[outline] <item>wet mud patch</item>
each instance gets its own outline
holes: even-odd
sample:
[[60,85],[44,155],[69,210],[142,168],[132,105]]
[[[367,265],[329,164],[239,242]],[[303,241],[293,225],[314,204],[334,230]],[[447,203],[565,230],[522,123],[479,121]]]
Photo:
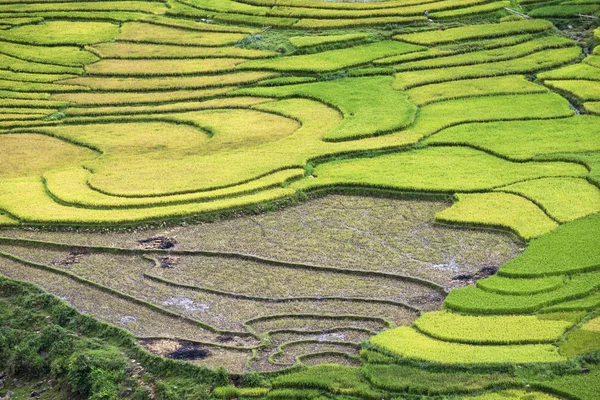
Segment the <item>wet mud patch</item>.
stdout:
[[244,371],[247,361],[252,355],[251,350],[242,350],[223,347],[219,346],[176,339],[149,338],[138,340],[138,343],[151,353],[167,358],[186,361],[211,368],[215,368],[222,366],[232,373],[240,373]]
[[178,244],[176,239],[160,235],[159,236],[155,236],[144,239],[138,240],[139,245],[144,249],[151,250],[166,250],[174,248]]
[[484,267],[472,274],[460,274],[453,277],[453,281],[459,282],[459,286],[463,286],[475,284],[478,280],[483,279],[496,274],[499,268],[495,267]]
[[139,343],[152,353],[168,358],[180,360],[202,360],[210,357],[211,353],[209,349],[197,343],[185,341],[181,341],[169,339],[150,339],[146,340],[141,340]]
[[168,256],[166,257],[159,257],[157,260],[159,264],[160,267],[164,269],[166,268],[170,269],[175,268],[175,267],[179,260],[179,257],[174,257]]
[[411,305],[416,307],[423,311],[433,311],[438,309],[445,299],[445,295],[437,292],[432,292],[430,293],[425,293],[418,295],[410,297],[409,301]]
[[51,262],[51,265],[56,266],[60,266],[67,267],[71,265],[80,263],[84,257],[91,253],[90,248],[86,247],[74,247],[65,257],[55,261]]
[[230,343],[234,341],[235,341],[235,337],[226,335],[221,335],[216,337],[217,342],[222,343]]
[[188,344],[182,344],[182,346],[177,350],[167,354],[166,357],[178,360],[191,360],[206,359],[210,354],[210,350],[203,348],[196,344]]

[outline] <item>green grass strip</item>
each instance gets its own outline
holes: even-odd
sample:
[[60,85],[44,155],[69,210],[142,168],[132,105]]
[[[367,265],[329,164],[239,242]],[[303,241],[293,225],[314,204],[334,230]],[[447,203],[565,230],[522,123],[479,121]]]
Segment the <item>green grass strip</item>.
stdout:
[[517,384],[516,378],[506,373],[499,373],[487,374],[470,372],[450,371],[442,372],[416,368],[412,366],[393,364],[374,364],[368,363],[362,369],[366,377],[373,386],[389,391],[433,396],[438,395],[446,395],[450,393],[467,393],[485,389],[489,387],[510,387]]
[[73,103],[63,101],[59,101],[40,99],[22,99],[4,98],[0,98],[0,107],[18,107],[23,109],[26,108],[47,108],[52,109],[65,108]]
[[[157,16],[147,16],[140,22],[145,22],[156,25],[191,30],[195,31],[216,32],[228,33],[255,34],[261,31],[253,28],[215,24],[214,22],[209,23],[205,21],[197,21],[179,18],[172,18],[168,16],[159,15]],[[176,8],[183,5],[176,3],[170,3],[171,8]]]
[[493,392],[489,392],[478,395],[466,397],[463,397],[463,400],[521,400],[525,399],[530,400],[555,400],[555,397],[546,393],[536,392],[528,390],[503,390],[501,391]]
[[[123,116],[124,118],[136,115],[142,115],[147,114],[141,119],[152,119],[148,115],[153,114],[167,114],[207,110],[247,109],[253,106],[268,102],[273,99],[258,97],[230,97],[228,98],[217,98],[203,101],[175,102],[164,104],[131,106],[121,105],[110,107],[71,107],[67,108],[62,112],[69,117],[84,117],[95,116],[112,117]],[[169,119],[170,115],[165,115],[164,118]]]
[[321,398],[322,396],[321,392],[317,390],[303,389],[276,389],[270,391],[267,396],[267,400],[311,400]]
[[283,57],[274,58],[265,60],[254,60],[241,64],[238,68],[242,69],[263,70],[269,70],[291,72],[330,72],[367,63],[375,59],[400,54],[421,50],[423,47],[392,41],[383,41],[375,43],[360,45],[345,49],[332,50],[314,54]]
[[409,327],[401,327],[385,331],[371,338],[370,342],[392,353],[406,358],[428,362],[444,364],[501,364],[524,363],[550,363],[566,361],[565,357],[560,355],[557,348],[551,345],[542,344],[528,345],[495,345],[479,346],[441,341],[427,336]]
[[97,56],[87,51],[82,51],[79,47],[71,46],[56,46],[49,47],[38,45],[39,46],[21,44],[8,42],[0,42],[0,53],[19,58],[23,60],[34,62],[68,66],[75,67],[79,67],[98,60]]
[[600,189],[584,179],[564,178],[545,178],[535,180],[517,183],[498,189],[499,191],[517,194],[527,198],[533,201],[541,207],[551,216],[558,221],[562,223],[574,220],[596,213],[600,212]]
[[23,16],[33,13],[42,12],[73,11],[83,11],[87,12],[100,11],[127,11],[154,14],[162,14],[167,9],[165,4],[161,2],[135,1],[120,0],[118,1],[102,1],[80,2],[51,2],[20,4],[0,4],[0,13],[12,13]]
[[414,324],[415,328],[431,337],[448,342],[475,344],[500,344],[504,345],[516,344],[552,343],[560,339],[566,330],[573,325],[574,321],[539,319],[535,316],[468,316],[445,311],[425,313]]
[[273,57],[277,54],[269,51],[245,49],[234,47],[201,47],[183,46],[162,44],[117,42],[111,43],[101,43],[87,48],[103,58],[120,59],[193,59],[216,58],[245,58],[249,59]]
[[521,238],[527,241],[550,232],[559,225],[547,215],[535,204],[523,197],[512,194],[498,193],[477,193],[473,194],[461,193],[456,195],[457,201],[451,207],[436,214],[436,221],[451,224],[461,224],[485,227],[507,229],[515,233]]
[[567,375],[547,381],[536,382],[531,386],[545,390],[557,395],[572,399],[579,399],[590,400],[600,398],[600,387],[597,382],[600,381],[600,368],[597,366],[591,366],[591,372],[585,375],[580,374],[572,375]]
[[[365,78],[351,78],[322,82],[274,87],[265,87],[239,90],[235,93],[252,95],[284,98],[300,96],[317,100],[334,107],[342,112],[344,118],[343,122],[337,125],[325,135],[323,139],[333,141],[355,139],[387,133],[408,127],[413,121],[416,111],[416,107],[408,101],[406,94],[392,89],[392,77],[367,77]],[[366,86],[370,90],[363,90]]]
[[111,196],[92,190],[87,184],[90,173],[82,168],[73,168],[46,172],[44,177],[47,190],[62,203],[74,206],[88,208],[104,208],[109,209],[139,207],[148,207],[172,204],[182,204],[186,203],[208,201],[256,192],[278,186],[290,179],[302,177],[304,173],[304,169],[295,169],[283,170],[244,184],[212,191],[160,197],[144,198],[130,198]]
[[0,226],[14,226],[19,224],[19,221],[9,216],[4,214],[0,214]]
[[456,19],[460,17],[469,17],[481,14],[489,14],[500,10],[511,5],[510,1],[495,1],[486,4],[452,10],[436,12],[430,14],[430,18],[439,20],[448,19]]
[[600,292],[596,292],[588,296],[575,300],[560,303],[549,307],[543,308],[540,312],[546,313],[561,312],[590,311],[594,311],[600,307]]
[[0,90],[0,98],[4,99],[4,101],[17,101],[15,100],[6,100],[9,99],[17,99],[38,100],[47,100],[52,96],[48,93],[29,93],[13,91],[4,90]]
[[274,388],[279,389],[283,388],[327,390],[332,393],[370,399],[379,398],[383,395],[379,391],[372,388],[362,375],[361,370],[358,368],[339,365],[318,365],[320,366],[310,367],[301,371],[283,375],[276,377],[272,382]]
[[214,19],[223,23],[238,24],[248,25],[261,27],[264,26],[271,26],[284,28],[293,26],[299,19],[293,18],[286,18],[263,16],[252,16],[243,14],[223,13],[218,13],[213,16]]
[[[340,184],[349,185],[394,188],[399,190],[453,193],[459,191],[479,191],[501,185],[505,182],[513,182],[530,179],[538,176],[559,175],[586,175],[587,171],[583,166],[565,163],[513,163],[473,149],[465,148],[430,147],[424,149],[390,154],[369,158],[355,158],[330,162],[318,165],[314,170],[314,178],[294,183],[292,187],[313,187]],[[438,214],[439,219],[450,220],[466,218],[476,223],[477,219],[495,221],[499,218],[523,227],[523,234],[528,237],[532,234],[546,232],[557,225],[532,203],[522,197],[503,193],[464,195],[459,196],[460,201],[451,208]],[[521,224],[518,219],[527,216],[533,220],[527,222],[539,222],[540,227],[527,228],[528,224],[524,220]],[[500,207],[498,211],[485,216],[496,207]],[[510,212],[510,216],[503,216],[503,212]]]
[[600,317],[596,317],[586,322],[575,330],[570,332],[566,338],[566,340],[560,343],[560,352],[570,358],[585,354],[594,353],[600,351]]
[[7,17],[9,18],[4,18],[0,19],[0,24],[12,26],[27,25],[39,23],[43,21],[43,18],[39,18],[33,17],[34,18],[26,17]]
[[517,35],[488,39],[484,39],[446,44],[434,47],[430,47],[422,51],[405,54],[374,60],[373,64],[380,65],[388,65],[436,58],[462,54],[475,51],[500,48],[507,46],[511,46],[525,42],[533,39],[533,36],[529,34]]
[[433,45],[458,41],[505,36],[517,34],[539,32],[547,30],[552,27],[552,22],[541,20],[523,20],[496,24],[491,24],[473,25],[456,28],[398,35],[394,37],[394,39],[416,44],[427,45]]
[[345,43],[365,40],[369,37],[367,34],[357,33],[348,33],[350,34],[330,35],[320,35],[298,36],[294,36],[289,38],[290,43],[295,47],[300,49],[305,48],[332,44]]
[[286,85],[303,83],[316,82],[317,80],[316,78],[312,77],[286,76],[288,77],[283,77],[270,79],[262,81],[256,84],[256,86],[279,86]]
[[[139,12],[119,11],[38,11],[26,14],[31,17],[43,18],[46,21],[90,21],[102,23],[109,22],[115,24],[120,24],[125,22],[142,20],[153,14]],[[16,15],[11,13],[6,13],[4,14],[0,14],[0,18]],[[72,41],[64,42],[60,41],[59,44],[64,44],[75,45],[76,43]],[[98,43],[105,40],[98,41],[93,40],[93,42]]]
[[204,99],[222,96],[234,89],[232,88],[217,88],[214,89],[184,90],[186,89],[168,91],[154,92],[110,92],[106,93],[90,92],[67,93],[55,94],[52,97],[53,100],[78,103],[76,104],[80,106],[118,106],[169,103],[179,101],[199,101]]
[[195,203],[151,208],[120,210],[95,210],[70,207],[56,203],[48,196],[39,178],[35,177],[1,182],[2,191],[0,195],[0,208],[17,217],[22,222],[41,224],[58,224],[81,225],[116,224],[138,223],[143,221],[183,217],[203,213],[212,213],[252,206],[286,198],[294,195],[296,191],[289,189],[273,189],[250,195],[204,203]]
[[[508,121],[484,123],[466,124],[449,128],[427,139],[425,143],[436,144],[468,145],[486,150],[512,159],[526,160],[559,153],[571,153],[600,151],[600,142],[597,138],[600,134],[600,117],[583,115],[576,117],[552,120],[524,121]],[[562,159],[566,157],[556,157]]]
[[409,17],[381,17],[365,18],[343,19],[319,19],[303,18],[293,25],[294,28],[319,30],[322,29],[340,29],[366,27],[383,26],[393,24],[407,24],[423,22],[423,23],[428,20],[422,16],[411,16]]
[[596,214],[561,226],[550,234],[531,242],[525,252],[507,263],[500,269],[499,274],[509,277],[522,277],[526,278],[577,273],[596,270],[600,268],[600,250],[598,232],[600,228],[600,215]]
[[583,63],[571,65],[558,69],[541,73],[537,77],[541,80],[579,80],[600,81],[600,69]]
[[113,40],[117,36],[119,28],[118,25],[105,22],[87,22],[65,21],[50,21],[40,25],[27,25],[14,28],[9,30],[0,30],[0,40],[5,40],[19,43],[45,45],[74,45],[78,46],[85,45]]
[[571,17],[575,18],[578,16],[575,14],[582,14],[593,15],[596,11],[600,10],[600,5],[593,5],[555,5],[537,8],[529,12],[528,15],[535,18],[552,18]]
[[190,6],[197,7],[203,9],[217,12],[238,13],[257,16],[266,15],[269,11],[269,7],[261,7],[243,3],[232,0],[201,0],[197,1],[183,0],[181,2]]
[[34,73],[53,74],[72,74],[79,75],[84,71],[81,68],[47,64],[22,60],[11,56],[0,54],[0,68],[16,72]]
[[506,295],[488,292],[472,286],[466,287],[451,291],[444,303],[447,308],[459,312],[496,315],[534,312],[542,308],[568,301],[582,298],[596,291],[600,286],[600,274],[595,272],[575,276],[565,283],[562,287],[550,292],[522,296]]
[[[577,97],[583,101],[587,102],[600,101],[600,81],[574,80],[544,80],[544,85],[556,90],[568,93],[570,95]],[[587,111],[593,113],[594,109],[593,108]]]
[[128,77],[120,78],[92,77],[81,77],[62,81],[65,88],[70,87],[66,85],[75,85],[87,87],[97,90],[112,91],[131,91],[133,92],[159,90],[180,89],[194,89],[215,88],[245,84],[254,83],[264,79],[273,78],[279,76],[277,73],[269,72],[250,71],[229,74],[202,76],[180,77],[172,77],[132,78]]
[[548,292],[555,290],[563,286],[565,282],[564,276],[556,276],[536,278],[529,279],[509,278],[503,276],[495,275],[478,281],[476,286],[481,289],[490,292],[509,295],[527,295]]
[[28,83],[30,82],[35,83],[50,83],[57,82],[69,78],[73,78],[75,75],[69,74],[36,73],[16,72],[5,70],[0,70],[0,79],[5,80]]
[[226,46],[233,45],[245,36],[243,33],[234,33],[208,32],[177,28],[149,23],[135,22],[123,24],[116,40],[121,41],[143,43],[163,44],[195,46],[206,46],[210,47],[217,46]]
[[[566,48],[545,50],[522,57],[504,61],[493,62],[476,65],[431,69],[423,71],[400,72],[396,76],[396,80],[393,86],[397,89],[408,89],[417,86],[454,80],[483,77],[490,77],[515,74],[522,74],[535,72],[559,66],[577,59],[581,52],[580,47],[570,47]],[[557,79],[554,75],[547,79]]]
[[447,82],[416,87],[407,91],[410,100],[417,105],[422,106],[436,102],[451,100],[470,97],[516,94],[524,94],[545,93],[549,91],[542,86],[528,81],[523,76],[513,75],[503,77],[481,78]]
[[398,71],[406,71],[457,66],[469,65],[509,60],[525,56],[542,50],[556,48],[569,47],[573,45],[573,41],[566,38],[555,36],[548,36],[518,44],[497,49],[470,52],[463,54],[445,57],[441,57],[425,60],[410,62],[401,63],[394,68]]
[[237,388],[233,386],[227,386],[223,387],[216,387],[213,391],[213,395],[220,399],[231,399],[240,397],[245,398],[263,398],[268,394],[269,390],[268,388]]
[[477,5],[489,3],[489,0],[442,0],[424,4],[408,5],[400,7],[356,10],[301,7],[298,6],[292,7],[277,5],[271,8],[268,14],[273,16],[332,20],[341,19],[356,19],[374,17],[395,17],[399,16],[403,17],[416,15],[422,16],[428,9],[430,13],[447,10],[462,10],[470,8]]
[[589,56],[584,59],[583,62],[584,63],[597,68],[600,68],[600,56],[591,55],[593,56]]
[[87,87],[69,84],[40,83],[9,80],[4,80],[0,79],[0,91],[16,91],[20,92],[45,93],[43,92],[50,93],[75,92],[88,91],[91,89]]
[[318,0],[240,0],[241,2],[260,6],[266,6],[268,7],[277,5],[293,7],[301,7],[323,9],[338,9],[357,10],[374,9],[391,8],[409,5],[429,3],[435,0],[394,0],[375,2],[325,2]]
[[140,76],[178,76],[191,75],[214,74],[221,74],[234,71],[236,66],[246,60],[244,59],[230,58],[218,58],[214,59],[154,60],[101,60],[93,64],[86,66],[86,71],[89,76],[129,76],[133,77]]
[[591,102],[588,102],[584,103],[584,108],[588,113],[593,114],[600,115],[600,101],[595,101]]

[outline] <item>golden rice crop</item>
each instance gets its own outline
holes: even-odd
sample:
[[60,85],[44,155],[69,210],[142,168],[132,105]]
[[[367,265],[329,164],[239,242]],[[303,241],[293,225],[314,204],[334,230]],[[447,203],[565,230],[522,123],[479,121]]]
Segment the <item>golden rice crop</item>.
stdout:
[[123,76],[163,76],[213,74],[233,71],[237,65],[245,61],[244,59],[226,58],[216,58],[218,59],[188,60],[102,60],[93,64],[86,66],[86,72],[90,75]]
[[109,41],[114,39],[118,33],[119,27],[115,24],[104,22],[87,22],[65,21],[48,21],[41,25],[28,25],[15,27],[11,29],[0,31],[0,40],[3,39],[10,41],[19,43],[43,45],[77,45],[77,46]]
[[121,28],[117,40],[120,41],[145,43],[166,44],[196,46],[225,46],[234,44],[244,37],[244,34],[234,33],[224,33],[201,31],[190,30],[137,22],[125,23]]
[[152,103],[158,104],[176,101],[184,101],[199,100],[224,95],[235,88],[217,88],[215,89],[183,90],[179,90],[155,92],[111,92],[107,93],[95,92],[60,93],[52,95],[52,99],[60,101],[74,102],[80,105],[122,105]]
[[175,77],[147,78],[133,78],[125,77],[121,78],[103,77],[80,77],[61,81],[65,88],[75,85],[88,87],[96,90],[113,91],[130,91],[134,92],[156,90],[191,89],[214,88],[253,83],[263,80],[279,76],[277,73],[269,72],[240,72],[228,74],[205,76]]
[[120,59],[191,59],[214,58],[245,58],[249,59],[260,58],[267,58],[277,55],[274,52],[262,50],[254,50],[235,47],[204,47],[145,43],[123,42],[100,43],[87,48],[103,58]]
[[559,225],[550,218],[535,204],[523,197],[508,193],[487,193],[465,194],[456,194],[457,202],[453,206],[437,214],[435,219],[441,222],[505,228],[514,232],[520,237],[526,240],[530,240],[550,232]]
[[[53,169],[60,169],[75,163],[80,163],[91,160],[98,156],[95,152],[52,137],[35,134],[0,134],[0,151],[3,155],[3,163],[4,167],[0,170],[0,179],[6,179],[29,176],[39,177],[45,171]],[[45,149],[40,153],[38,149]]]
[[216,190],[178,195],[136,198],[111,196],[91,189],[87,182],[92,173],[82,168],[69,168],[71,169],[53,170],[44,174],[44,180],[47,190],[56,198],[68,205],[92,208],[114,208],[145,207],[208,201],[224,198],[233,197],[276,187],[291,179],[304,176],[304,169],[291,169],[279,171],[247,183]]

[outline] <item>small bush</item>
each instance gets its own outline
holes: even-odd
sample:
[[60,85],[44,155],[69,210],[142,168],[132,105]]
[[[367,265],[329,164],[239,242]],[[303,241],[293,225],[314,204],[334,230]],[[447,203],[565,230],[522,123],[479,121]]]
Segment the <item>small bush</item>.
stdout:
[[115,391],[117,386],[124,378],[124,369],[126,365],[124,358],[120,354],[115,351],[101,350],[86,350],[73,354],[69,359],[67,376],[69,383],[75,392],[92,395],[89,397],[98,396],[97,399],[109,398],[104,396]]

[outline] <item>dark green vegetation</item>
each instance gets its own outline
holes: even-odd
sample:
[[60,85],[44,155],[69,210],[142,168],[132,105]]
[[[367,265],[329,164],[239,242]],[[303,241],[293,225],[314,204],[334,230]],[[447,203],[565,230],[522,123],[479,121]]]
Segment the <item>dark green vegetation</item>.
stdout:
[[0,316],[4,324],[0,327],[0,368],[2,372],[0,396],[12,392],[12,399],[24,399],[30,396],[46,399],[80,398],[101,399],[112,399],[123,397],[134,399],[155,398],[159,399],[200,398],[207,396],[211,384],[223,384],[229,380],[224,370],[215,371],[150,355],[137,344],[134,336],[122,330],[102,323],[89,316],[80,314],[73,308],[57,298],[44,292],[34,285],[26,284],[0,277]]

